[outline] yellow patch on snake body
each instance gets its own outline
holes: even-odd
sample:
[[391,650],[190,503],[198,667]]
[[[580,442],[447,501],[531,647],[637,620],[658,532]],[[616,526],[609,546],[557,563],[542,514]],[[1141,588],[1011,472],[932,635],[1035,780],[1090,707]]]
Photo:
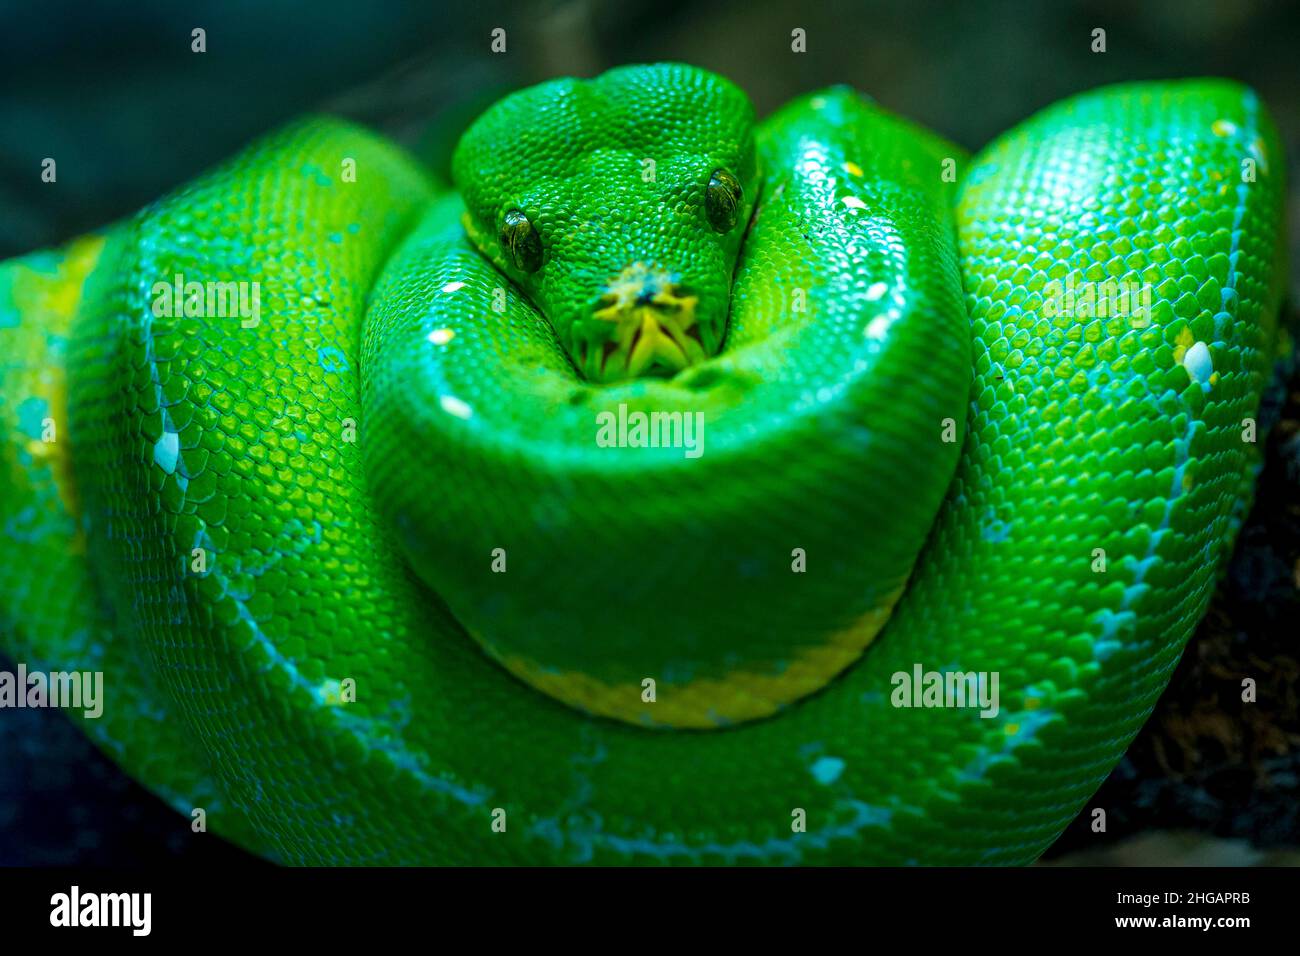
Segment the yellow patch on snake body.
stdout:
[[[780,673],[748,667],[738,668],[727,676],[700,678],[680,685],[663,682],[654,673],[645,676],[656,680],[655,701],[645,701],[641,684],[627,682],[611,683],[580,671],[558,671],[516,655],[493,655],[511,673],[529,685],[566,704],[584,712],[645,727],[685,729],[714,729],[771,716],[786,706],[823,688],[846,668],[853,664],[882,630],[903,590],[902,586],[888,596],[881,605],[862,614],[851,625],[827,636],[822,645],[801,649]],[[491,645],[475,635],[479,643],[491,650]]]
[[[54,428],[54,441],[28,436],[20,447],[31,457],[27,468],[44,470],[64,511],[75,520],[80,514],[80,503],[73,477],[68,425],[68,386],[65,363],[49,358],[50,340],[67,338],[82,297],[85,280],[100,258],[106,241],[101,235],[78,238],[66,247],[54,273],[26,269],[16,275],[13,289],[14,305],[35,332],[29,343],[25,388],[27,396],[44,401]],[[84,553],[85,538],[79,521],[74,521],[75,531],[69,546],[71,553]],[[14,458],[9,463],[16,468],[23,467]]]

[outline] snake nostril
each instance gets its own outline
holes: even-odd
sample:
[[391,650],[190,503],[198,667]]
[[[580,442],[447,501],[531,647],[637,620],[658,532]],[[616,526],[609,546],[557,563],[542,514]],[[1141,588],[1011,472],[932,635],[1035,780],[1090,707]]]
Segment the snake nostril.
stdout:
[[675,311],[679,307],[678,302],[689,295],[687,287],[679,283],[666,283],[659,285],[645,288],[638,294],[634,304],[638,306],[645,306],[654,307],[669,311]]

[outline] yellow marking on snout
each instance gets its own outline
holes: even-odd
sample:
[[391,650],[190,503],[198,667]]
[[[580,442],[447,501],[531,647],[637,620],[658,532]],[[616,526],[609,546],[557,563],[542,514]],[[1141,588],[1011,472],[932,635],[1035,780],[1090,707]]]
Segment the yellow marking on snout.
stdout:
[[[586,355],[576,357],[588,378],[599,381],[609,381],[638,376],[656,367],[676,372],[707,358],[696,328],[698,296],[674,294],[672,276],[666,271],[638,261],[628,266],[608,285],[603,305],[593,313],[595,318],[616,326],[607,342],[588,346]],[[648,304],[640,301],[647,289],[655,290]]]

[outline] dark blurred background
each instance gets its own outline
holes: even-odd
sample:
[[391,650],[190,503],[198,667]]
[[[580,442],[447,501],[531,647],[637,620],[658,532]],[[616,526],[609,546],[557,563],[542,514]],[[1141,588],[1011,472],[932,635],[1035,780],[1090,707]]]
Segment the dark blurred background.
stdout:
[[[557,75],[590,75],[620,63],[675,59],[717,70],[747,89],[762,115],[798,92],[844,82],[972,149],[1062,96],[1113,81],[1218,74],[1252,83],[1281,126],[1293,184],[1300,155],[1300,20],[1294,0],[1056,2],[897,0],[858,3],[763,0],[695,4],[658,0],[481,3],[210,0],[137,0],[130,4],[0,3],[0,259],[54,244],[130,213],[235,151],[248,140],[309,109],[340,113],[387,133],[443,172],[457,134],[479,110],[510,89]],[[1049,858],[1074,862],[1281,862],[1300,844],[1300,626],[1300,379],[1283,371],[1269,403],[1275,426],[1257,504],[1221,590],[1153,718],[1094,802],[1108,811],[1109,832],[1094,835],[1083,817],[1066,832]],[[216,838],[193,839],[187,824],[114,769],[55,711],[0,711],[0,864],[190,862],[210,865],[242,858]],[[1259,703],[1239,703],[1241,676],[1259,680]],[[41,161],[57,160],[57,184],[40,182]],[[507,52],[491,53],[490,30],[506,29]],[[791,29],[807,31],[807,53],[791,53]],[[1291,191],[1292,235],[1300,224],[1300,190]],[[190,52],[194,28],[206,30],[206,53]],[[1096,28],[1106,30],[1106,53],[1090,51]],[[1291,290],[1297,290],[1300,256],[1292,244]]]
[[[1104,0],[1094,3],[907,0],[840,2],[757,0],[697,4],[660,0],[445,3],[416,0],[359,3],[324,0],[137,0],[130,4],[56,3],[0,4],[0,257],[48,245],[126,214],[233,152],[247,140],[303,111],[322,108],[353,117],[439,159],[457,127],[506,90],[560,74],[589,75],[619,63],[677,58],[724,73],[749,92],[761,114],[816,86],[845,82],[972,149],[1061,96],[1114,81],[1210,74],[1238,78],[1253,84],[1274,111],[1293,159],[1300,154],[1300,38],[1295,0]],[[58,187],[39,183],[40,161],[48,155],[58,161]],[[507,30],[507,53],[489,52],[489,32],[495,26]],[[789,35],[796,26],[807,31],[807,53],[792,54]],[[206,29],[207,53],[191,53],[191,29]],[[1090,52],[1094,28],[1106,29],[1106,53]]]

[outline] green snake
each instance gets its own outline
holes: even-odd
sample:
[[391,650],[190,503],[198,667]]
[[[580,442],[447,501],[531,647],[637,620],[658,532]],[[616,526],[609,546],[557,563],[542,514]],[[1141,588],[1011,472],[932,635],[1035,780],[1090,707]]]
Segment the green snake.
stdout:
[[[185,814],[268,858],[288,863],[1021,863],[1034,860],[1084,807],[1147,717],[1207,604],[1248,505],[1260,446],[1253,422],[1278,344],[1284,164],[1276,129],[1253,92],[1231,81],[1192,80],[1110,86],[1051,106],[971,156],[842,86],[798,98],[761,121],[736,85],[693,66],[657,64],[544,83],[503,98],[462,135],[447,190],[397,146],[341,120],[314,116],[276,132],[121,224],[0,268],[0,627],[9,656],[31,669],[103,671],[104,714],[84,727],[123,768]],[[951,695],[993,689],[995,708]]]

